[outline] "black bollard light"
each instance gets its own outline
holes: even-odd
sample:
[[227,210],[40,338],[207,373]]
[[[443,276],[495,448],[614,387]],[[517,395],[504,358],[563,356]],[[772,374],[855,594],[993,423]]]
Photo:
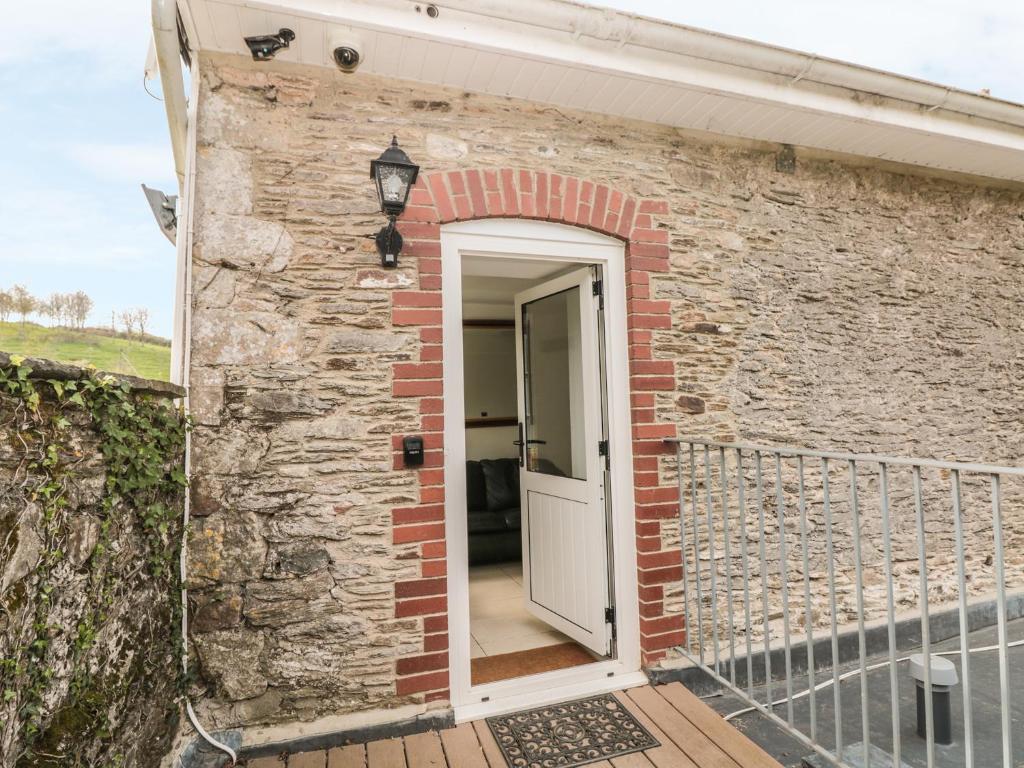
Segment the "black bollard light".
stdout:
[[[930,656],[929,661],[932,696],[933,723],[935,743],[943,745],[952,745],[951,688],[959,683],[955,666],[951,661],[939,656]],[[914,654],[909,658],[910,674],[916,683],[917,736],[927,739],[926,715],[925,658],[923,654]]]

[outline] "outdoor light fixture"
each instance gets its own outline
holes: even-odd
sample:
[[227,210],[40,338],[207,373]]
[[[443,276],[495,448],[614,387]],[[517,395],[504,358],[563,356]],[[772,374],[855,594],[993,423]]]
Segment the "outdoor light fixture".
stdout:
[[176,231],[177,223],[176,210],[177,196],[169,196],[159,190],[150,188],[143,184],[142,189],[159,227],[162,233],[172,244],[176,244]]
[[404,211],[411,189],[417,178],[419,167],[413,164],[405,152],[398,146],[397,137],[393,137],[391,145],[375,160],[371,161],[371,177],[375,182],[381,210],[388,218],[388,224],[376,234],[376,243],[383,268],[397,268],[399,254],[402,246],[402,238],[395,225],[396,219]]

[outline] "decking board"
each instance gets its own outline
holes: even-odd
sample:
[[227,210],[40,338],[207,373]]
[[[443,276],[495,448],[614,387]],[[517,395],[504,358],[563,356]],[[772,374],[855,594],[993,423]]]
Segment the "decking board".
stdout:
[[[647,750],[590,764],[585,768],[781,768],[780,764],[726,721],[678,682],[658,687],[646,686],[616,693],[616,697],[662,745]],[[329,768],[508,768],[486,721],[480,720],[437,732],[429,732],[357,745],[292,755],[286,762],[276,762],[275,768],[300,768],[325,765]],[[265,765],[251,760],[250,765]]]
[[712,741],[716,743],[735,760],[746,768],[774,768],[779,764],[759,746],[742,733],[733,727],[718,714],[709,708],[679,682],[657,687],[658,693],[662,696]]

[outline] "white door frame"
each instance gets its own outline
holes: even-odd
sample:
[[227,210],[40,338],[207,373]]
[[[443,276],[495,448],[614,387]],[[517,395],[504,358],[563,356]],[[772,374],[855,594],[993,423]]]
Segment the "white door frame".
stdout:
[[[443,225],[441,229],[442,273],[444,425],[444,453],[449,633],[450,689],[457,722],[592,694],[646,684],[647,678],[641,670],[636,559],[636,543],[626,317],[625,254],[623,242],[580,228],[555,223],[515,219],[482,219]],[[600,264],[605,282],[605,324],[608,421],[612,487],[611,534],[617,628],[617,658],[588,665],[478,686],[471,686],[467,515],[466,510],[463,347],[461,258],[466,255],[561,261],[570,264]]]

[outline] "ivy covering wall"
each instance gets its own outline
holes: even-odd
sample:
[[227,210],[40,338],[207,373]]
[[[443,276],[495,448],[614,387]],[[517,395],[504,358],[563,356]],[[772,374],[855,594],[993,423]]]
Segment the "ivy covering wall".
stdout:
[[176,400],[183,392],[169,384],[96,374],[93,370],[0,354],[0,768],[158,765],[175,730],[185,680],[181,664],[179,559],[185,486],[184,461],[186,422]]

